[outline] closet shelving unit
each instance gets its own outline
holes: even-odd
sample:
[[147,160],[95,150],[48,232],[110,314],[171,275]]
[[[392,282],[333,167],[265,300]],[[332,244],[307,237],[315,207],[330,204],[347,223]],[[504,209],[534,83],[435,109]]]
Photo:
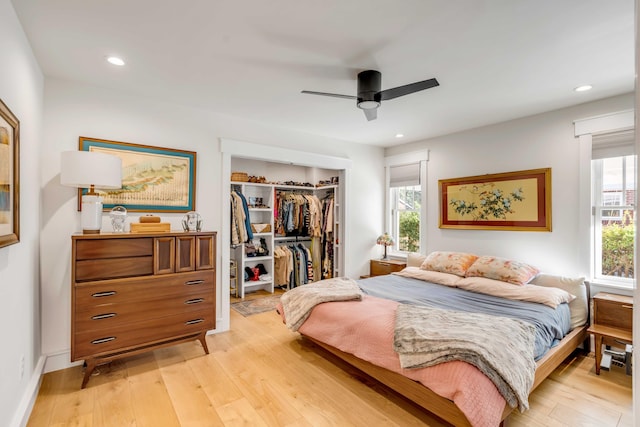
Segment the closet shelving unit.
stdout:
[[[269,224],[269,231],[259,232],[253,232],[253,241],[255,245],[260,245],[260,239],[264,239],[267,245],[268,255],[264,256],[246,256],[246,243],[236,245],[232,252],[232,256],[235,260],[238,267],[238,279],[237,284],[240,298],[244,298],[246,291],[262,289],[272,293],[274,292],[273,272],[274,268],[273,253],[274,246],[273,233],[274,226],[273,217],[274,190],[273,185],[247,182],[231,182],[231,190],[241,192],[247,200],[251,224]],[[271,279],[254,281],[250,280],[244,280],[246,267],[254,268],[262,263]]]
[[[341,275],[343,267],[342,262],[340,240],[341,215],[340,208],[339,185],[324,185],[320,187],[243,182],[231,181],[231,190],[240,191],[245,197],[250,206],[253,198],[262,198],[264,208],[249,207],[249,211],[251,223],[270,224],[270,232],[254,233],[253,241],[257,243],[260,238],[265,238],[269,251],[269,255],[262,257],[247,257],[245,251],[245,244],[237,245],[232,251],[232,257],[237,261],[239,278],[238,282],[240,299],[244,297],[246,291],[262,289],[274,293],[274,283],[273,279],[274,265],[273,252],[275,245],[291,241],[307,241],[311,239],[307,236],[275,236],[273,209],[276,191],[290,191],[302,194],[313,194],[322,199],[330,195],[334,196],[333,227],[333,278]],[[271,277],[270,281],[244,281],[244,275],[245,267],[254,267],[260,263],[264,265]]]

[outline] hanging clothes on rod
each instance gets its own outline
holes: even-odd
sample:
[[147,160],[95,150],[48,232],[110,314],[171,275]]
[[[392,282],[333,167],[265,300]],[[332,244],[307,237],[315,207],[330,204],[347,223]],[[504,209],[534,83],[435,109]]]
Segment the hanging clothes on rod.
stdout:
[[334,242],[333,233],[333,226],[334,220],[333,216],[334,212],[334,199],[333,195],[329,195],[322,200],[322,231],[321,235],[322,243],[322,279],[333,278],[333,258],[334,260],[333,247]]
[[274,253],[274,278],[276,286],[285,286],[289,289],[306,284],[315,280],[311,251],[300,242],[296,245],[284,245],[276,246]]
[[230,195],[231,207],[231,244],[236,245],[253,240],[253,234],[250,223],[250,218],[247,201],[241,192],[233,190]]
[[297,192],[287,191],[277,191],[275,201],[274,214],[276,234],[280,236],[320,236],[322,223],[322,205],[317,196],[308,194],[301,194]]

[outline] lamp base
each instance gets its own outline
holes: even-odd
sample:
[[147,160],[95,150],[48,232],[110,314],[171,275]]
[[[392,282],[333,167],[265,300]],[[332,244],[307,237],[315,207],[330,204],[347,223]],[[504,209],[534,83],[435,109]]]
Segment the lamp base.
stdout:
[[388,246],[384,245],[384,254],[382,258],[380,259],[383,260],[388,260],[387,253],[387,247]]
[[96,195],[90,195],[86,194],[82,196],[82,202],[81,223],[83,234],[100,234],[102,222],[102,198]]

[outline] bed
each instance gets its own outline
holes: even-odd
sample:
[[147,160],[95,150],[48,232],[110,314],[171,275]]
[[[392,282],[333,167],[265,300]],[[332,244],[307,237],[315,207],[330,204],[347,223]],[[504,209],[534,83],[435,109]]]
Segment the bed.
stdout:
[[[290,291],[283,295],[280,311],[286,322],[289,314],[292,318],[287,324],[291,329],[376,379],[435,415],[456,426],[498,426],[515,408],[526,409],[526,396],[515,404],[495,382],[493,377],[474,363],[455,358],[436,363],[405,367],[405,355],[397,352],[399,308],[424,310],[429,315],[454,308],[447,317],[469,317],[480,316],[495,317],[497,310],[500,321],[524,325],[533,330],[531,350],[534,365],[530,380],[526,384],[527,394],[538,386],[555,368],[581,344],[587,345],[588,309],[588,287],[583,280],[540,274],[535,268],[521,279],[527,283],[518,285],[487,277],[505,278],[503,264],[498,275],[492,273],[466,277],[471,265],[481,257],[474,257],[457,270],[436,265],[411,266],[399,273],[354,281],[339,278],[314,284],[298,296]],[[550,324],[538,321],[543,312],[557,319]],[[292,308],[304,305],[311,307],[299,311],[306,313],[300,319]],[[515,307],[516,311],[528,312],[522,320],[510,311]],[[539,302],[540,297],[530,294],[542,290],[545,296]],[[459,266],[458,254],[454,254],[453,263]],[[482,288],[487,283],[499,291]],[[506,311],[501,308],[495,309],[495,304],[507,306]],[[357,290],[355,299],[353,292],[354,282]],[[452,253],[436,253],[441,257]],[[508,356],[518,362],[520,357]],[[326,291],[334,287],[338,292]],[[309,297],[309,292],[320,297]],[[461,329],[474,329],[472,325]]]

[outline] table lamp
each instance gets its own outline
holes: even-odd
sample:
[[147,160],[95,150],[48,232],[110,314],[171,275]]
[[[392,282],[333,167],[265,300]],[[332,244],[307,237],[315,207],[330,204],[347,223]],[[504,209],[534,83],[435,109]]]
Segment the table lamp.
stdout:
[[387,248],[388,246],[392,246],[394,243],[393,239],[389,234],[385,232],[384,234],[379,236],[377,239],[376,243],[384,246],[384,257],[381,259],[386,260],[387,258]]
[[89,188],[88,192],[82,195],[81,220],[82,229],[84,234],[99,234],[102,222],[102,198],[95,192],[95,188],[108,189],[120,189],[122,185],[122,162],[120,158],[114,155],[85,151],[68,151],[61,153],[61,166],[60,181],[62,185],[80,188]]

